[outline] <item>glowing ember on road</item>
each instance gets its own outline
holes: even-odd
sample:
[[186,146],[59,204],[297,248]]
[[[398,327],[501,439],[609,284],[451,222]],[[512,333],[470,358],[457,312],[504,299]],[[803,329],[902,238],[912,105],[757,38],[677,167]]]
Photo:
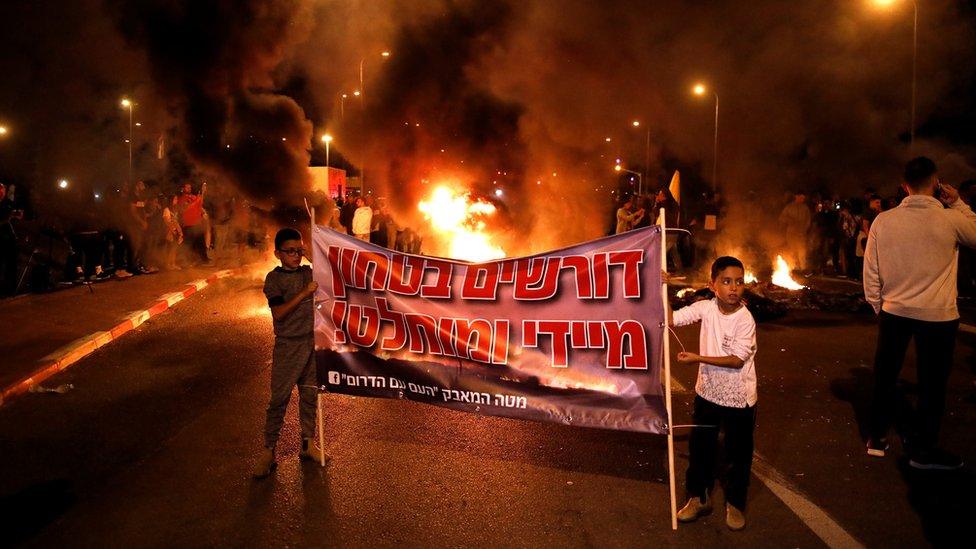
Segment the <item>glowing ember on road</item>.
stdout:
[[806,288],[794,280],[792,279],[790,267],[781,255],[777,255],[774,266],[774,270],[772,278],[772,283],[777,286],[792,290],[798,290]]
[[431,227],[448,244],[446,254],[449,258],[473,261],[485,261],[502,258],[506,255],[503,249],[493,243],[490,235],[486,233],[486,225],[484,219],[495,214],[496,209],[493,204],[479,200],[472,200],[469,194],[456,192],[444,185],[436,187],[428,198],[419,203],[418,208],[430,223]]

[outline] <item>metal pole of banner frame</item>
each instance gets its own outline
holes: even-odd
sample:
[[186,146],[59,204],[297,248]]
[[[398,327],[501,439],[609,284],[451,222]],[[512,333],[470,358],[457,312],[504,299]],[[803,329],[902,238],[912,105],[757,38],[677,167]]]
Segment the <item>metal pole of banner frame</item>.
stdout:
[[[323,395],[320,388],[317,388],[316,414],[317,430],[317,437],[319,446],[320,460],[320,466],[325,467],[324,427],[323,406]],[[309,208],[310,222],[310,240],[309,244],[314,248],[315,216],[315,207]],[[310,263],[314,253],[308,256]],[[315,298],[313,294],[313,315],[314,309]]]
[[[668,286],[666,280],[662,280],[662,299],[664,315],[663,340],[663,370],[665,393],[665,399],[668,428],[667,438],[668,442],[668,466],[670,499],[671,525],[673,530],[677,530],[677,519],[676,496],[674,464],[674,447],[671,392],[670,353],[668,331]],[[665,210],[660,208],[657,224],[661,227],[660,239],[661,245],[661,265],[662,271],[667,271],[667,254],[666,227]]]

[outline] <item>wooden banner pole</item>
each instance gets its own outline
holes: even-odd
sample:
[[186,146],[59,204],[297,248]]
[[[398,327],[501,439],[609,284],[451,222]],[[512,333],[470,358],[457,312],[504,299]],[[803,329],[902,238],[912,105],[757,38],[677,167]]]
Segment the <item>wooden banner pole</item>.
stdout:
[[323,394],[319,388],[317,391],[317,429],[320,457],[320,466],[325,467],[324,433],[323,402]]
[[[670,350],[668,328],[668,285],[666,280],[662,280],[662,302],[664,307],[663,347],[665,399],[668,427],[667,439],[668,443],[668,465],[670,500],[671,521],[672,529],[677,530],[677,508],[674,465],[674,444],[671,391],[670,356]],[[659,211],[658,223],[661,228],[661,271],[667,271],[667,251],[665,211],[663,207]]]
[[[324,430],[323,405],[323,396],[320,388],[317,388],[316,416],[317,426],[317,434],[320,456],[320,466],[325,467]],[[308,258],[310,262],[314,254],[315,212],[315,207],[309,207],[310,223],[310,236],[311,242],[309,243],[313,249],[313,253],[309,254]],[[314,263],[313,265],[313,274],[314,272]],[[314,295],[313,298],[312,296],[314,306]]]

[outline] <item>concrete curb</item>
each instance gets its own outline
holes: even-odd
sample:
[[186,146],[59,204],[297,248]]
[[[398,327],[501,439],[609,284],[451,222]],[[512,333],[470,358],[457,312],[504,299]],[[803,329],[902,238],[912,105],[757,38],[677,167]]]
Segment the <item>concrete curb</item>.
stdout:
[[30,391],[31,387],[41,383],[53,375],[67,368],[93,352],[138,327],[150,318],[166,311],[176,304],[220,279],[241,273],[242,269],[217,271],[206,278],[190,282],[180,290],[162,295],[146,309],[130,313],[121,323],[106,331],[100,331],[83,337],[69,344],[41,359],[39,367],[29,375],[0,390],[0,407],[14,398]]

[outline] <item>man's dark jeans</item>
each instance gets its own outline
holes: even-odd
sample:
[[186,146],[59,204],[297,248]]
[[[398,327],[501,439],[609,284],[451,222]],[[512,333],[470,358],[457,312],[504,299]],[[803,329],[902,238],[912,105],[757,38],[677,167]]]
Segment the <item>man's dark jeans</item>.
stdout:
[[910,441],[912,452],[925,452],[936,447],[942,417],[944,413],[946,386],[951,369],[956,335],[960,320],[940,322],[923,321],[895,315],[882,311],[879,318],[879,331],[874,369],[875,383],[870,432],[873,439],[878,440],[886,436],[891,423],[891,416],[899,400],[896,385],[910,340],[914,338],[916,343],[918,403],[915,430]]

